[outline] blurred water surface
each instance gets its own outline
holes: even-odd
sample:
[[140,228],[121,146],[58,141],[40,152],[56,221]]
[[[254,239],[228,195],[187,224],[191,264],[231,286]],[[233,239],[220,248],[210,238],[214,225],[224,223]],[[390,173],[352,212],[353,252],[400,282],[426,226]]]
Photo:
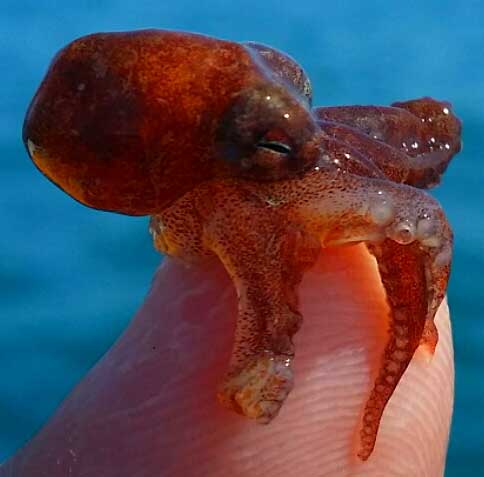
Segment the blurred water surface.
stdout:
[[447,173],[443,186],[436,192],[453,224],[456,237],[455,263],[449,292],[455,335],[457,380],[456,406],[448,464],[447,476],[472,476],[483,466],[484,431],[483,326],[478,298],[482,298],[484,176],[481,161],[483,121],[484,3],[476,1],[459,2],[442,0],[394,2],[381,1],[281,2],[276,0],[235,2],[217,1],[113,1],[46,2],[18,0],[3,0],[0,9],[0,63],[2,70],[0,113],[0,373],[0,462],[33,435],[69,391],[120,334],[143,299],[160,258],[152,249],[145,218],[132,218],[89,210],[73,201],[41,176],[29,161],[19,139],[24,112],[54,53],[73,38],[92,32],[153,27],[194,31],[234,40],[257,40],[287,51],[303,64],[313,81],[315,104],[330,105],[361,103],[381,104],[427,95],[450,100],[464,121],[464,150]]

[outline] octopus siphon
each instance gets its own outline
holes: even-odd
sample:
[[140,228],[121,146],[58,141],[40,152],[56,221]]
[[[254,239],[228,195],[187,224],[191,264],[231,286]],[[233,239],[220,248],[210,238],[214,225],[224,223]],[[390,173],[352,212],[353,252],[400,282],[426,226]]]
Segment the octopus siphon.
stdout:
[[376,260],[390,311],[388,337],[374,385],[362,412],[358,457],[366,461],[373,451],[384,410],[419,345],[433,352],[439,339],[433,318],[446,292],[452,255],[453,234],[440,204],[423,190],[438,184],[452,157],[460,150],[461,125],[448,103],[426,98],[394,103],[387,107],[364,106],[312,107],[311,85],[303,69],[289,56],[263,44],[230,42],[195,34],[160,30],[144,30],[132,32],[94,34],[75,40],[56,55],[30,106],[24,123],[23,138],[31,158],[42,173],[75,199],[90,207],[132,215],[151,215],[150,227],[157,250],[192,264],[216,257],[222,262],[237,289],[238,313],[233,350],[227,372],[217,392],[222,405],[264,424],[275,418],[293,386],[294,334],[301,328],[303,318],[298,310],[298,287],[306,270],[314,264],[322,247],[334,247],[363,242]]

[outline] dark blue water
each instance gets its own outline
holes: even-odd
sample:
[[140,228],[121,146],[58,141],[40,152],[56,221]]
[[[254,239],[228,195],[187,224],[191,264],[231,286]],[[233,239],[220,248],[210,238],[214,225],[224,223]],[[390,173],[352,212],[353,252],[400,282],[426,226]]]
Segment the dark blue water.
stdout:
[[484,361],[483,357],[484,327],[481,319],[482,277],[484,266],[484,177],[482,159],[484,88],[484,3],[477,1],[350,1],[328,2],[313,0],[286,3],[274,0],[233,2],[223,1],[104,1],[52,2],[2,0],[0,7],[0,228],[0,462],[37,430],[71,388],[98,359],[121,332],[141,302],[160,257],[152,250],[145,218],[131,218],[89,210],[74,202],[42,177],[28,160],[19,139],[23,114],[53,54],[68,41],[90,32],[154,27],[195,31],[235,40],[258,40],[289,52],[304,65],[313,81],[316,104],[383,103],[426,95],[452,101],[458,114],[464,119],[464,151],[450,168],[442,187],[436,192],[455,227],[456,247],[453,275],[449,293],[454,323],[457,375],[456,405],[448,463],[448,476],[472,476],[482,466],[484,442]]

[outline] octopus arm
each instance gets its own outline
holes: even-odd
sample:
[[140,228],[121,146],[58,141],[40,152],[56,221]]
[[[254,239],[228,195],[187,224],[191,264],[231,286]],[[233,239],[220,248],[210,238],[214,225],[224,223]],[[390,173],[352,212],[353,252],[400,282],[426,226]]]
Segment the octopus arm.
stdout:
[[[435,100],[429,97],[403,102],[393,103],[391,107],[359,106],[325,107],[313,109],[315,114],[320,120],[353,128],[365,134],[372,140],[392,146],[396,150],[393,154],[396,164],[389,169],[388,161],[383,164],[390,173],[389,177],[416,187],[428,188],[438,184],[452,157],[461,150],[461,123],[454,114],[449,103]],[[401,163],[404,167],[401,175],[394,173]],[[403,160],[402,153],[408,157]],[[377,162],[381,165],[381,161],[376,158]]]
[[238,314],[232,355],[227,374],[219,389],[218,398],[222,404],[261,423],[268,423],[275,417],[293,385],[292,361],[294,356],[293,336],[301,325],[302,317],[299,312],[296,290],[302,278],[303,271],[315,261],[320,249],[319,242],[305,235],[303,229],[289,223],[270,203],[242,190],[232,190],[228,193],[219,189],[214,196],[225,205],[214,207],[218,212],[205,228],[204,237],[210,249],[220,258],[232,279],[238,295]]
[[369,244],[368,248],[376,258],[390,309],[388,337],[376,379],[364,409],[360,434],[360,448],[358,454],[361,459],[366,460],[372,453],[375,443],[380,422],[385,408],[419,345],[426,345],[433,354],[439,337],[433,320],[435,311],[430,303],[441,300],[441,289],[435,290],[434,281],[447,280],[448,268],[436,271],[428,252],[418,243],[402,245],[390,239],[377,244]]
[[[316,168],[300,179],[261,184],[250,181],[212,181],[197,189],[152,220],[156,247],[180,257],[200,257],[210,254],[218,256],[231,276],[238,295],[238,311],[232,355],[226,376],[219,389],[218,398],[224,405],[261,423],[270,422],[277,414],[293,386],[292,362],[295,352],[292,339],[303,321],[298,309],[297,288],[306,269],[314,263],[321,247],[365,242],[377,261],[390,310],[388,338],[373,388],[364,408],[359,457],[364,460],[371,454],[385,407],[420,343],[426,344],[431,350],[436,346],[438,337],[433,323],[434,315],[444,296],[448,281],[452,247],[452,233],[440,205],[423,191],[385,179],[366,177],[361,164],[349,161],[346,169],[327,167]],[[358,174],[350,173],[353,166]]]
[[361,434],[360,458],[366,460],[373,450],[381,418],[386,405],[398,384],[419,345],[424,343],[432,352],[437,343],[438,337],[433,321],[436,312],[445,294],[449,276],[452,246],[452,233],[441,207],[431,196],[415,188],[379,179],[368,178],[343,171],[326,171],[315,173],[304,181],[304,190],[299,192],[299,197],[287,186],[279,186],[288,201],[288,214],[294,220],[304,222],[310,232],[318,236],[324,246],[334,246],[364,241],[376,258],[390,309],[389,334],[372,392],[365,406]]
[[294,355],[293,336],[300,327],[302,317],[298,310],[297,288],[305,271],[316,259],[320,250],[320,244],[317,238],[306,233],[303,226],[289,221],[270,196],[260,197],[257,193],[261,187],[252,182],[213,181],[187,195],[173,206],[152,219],[151,226],[156,248],[175,256],[194,259],[211,254],[219,258],[233,281],[238,297],[238,309],[232,354],[226,375],[219,388],[218,399],[223,405],[260,423],[268,423],[275,417],[293,385],[292,363]]
[[383,179],[387,177],[386,172],[381,166],[373,157],[360,147],[360,143],[349,142],[344,135],[333,134],[332,130],[324,129],[324,125],[322,125],[323,129],[319,142],[319,146],[322,151],[322,158],[316,166],[316,170],[321,167],[326,168],[331,167],[344,170],[360,176],[379,178]]
[[343,142],[348,146],[352,148],[365,157],[366,161],[371,163],[383,173],[384,177],[396,182],[415,186],[436,179],[434,166],[427,161],[418,161],[404,152],[383,142],[374,140],[363,132],[355,128],[343,124],[325,121],[321,121],[320,124],[322,130],[333,138]]

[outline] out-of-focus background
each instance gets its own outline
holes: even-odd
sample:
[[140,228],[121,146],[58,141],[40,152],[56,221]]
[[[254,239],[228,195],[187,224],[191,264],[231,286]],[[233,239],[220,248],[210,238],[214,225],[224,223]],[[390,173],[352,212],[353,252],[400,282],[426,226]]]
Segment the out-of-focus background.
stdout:
[[2,0],[0,7],[0,318],[0,461],[4,460],[42,425],[66,394],[118,337],[142,301],[160,257],[153,251],[147,229],[147,218],[132,218],[91,210],[79,205],[45,179],[29,161],[20,140],[24,113],[54,53],[72,39],[91,32],[134,29],[152,27],[193,31],[233,40],[256,40],[284,50],[301,62],[312,79],[316,105],[381,104],[427,95],[451,101],[464,123],[464,150],[447,171],[443,185],[435,193],[443,204],[454,227],[456,239],[455,259],[449,297],[453,318],[456,353],[457,391],[447,476],[476,476],[483,465],[484,431],[484,360],[483,356],[484,324],[481,320],[482,278],[484,266],[484,169],[481,158],[484,123],[484,3],[476,0],[461,2],[441,0],[390,2],[383,0],[324,2],[317,0],[298,2],[201,0],[153,1],[103,0],[74,2],[27,0]]

